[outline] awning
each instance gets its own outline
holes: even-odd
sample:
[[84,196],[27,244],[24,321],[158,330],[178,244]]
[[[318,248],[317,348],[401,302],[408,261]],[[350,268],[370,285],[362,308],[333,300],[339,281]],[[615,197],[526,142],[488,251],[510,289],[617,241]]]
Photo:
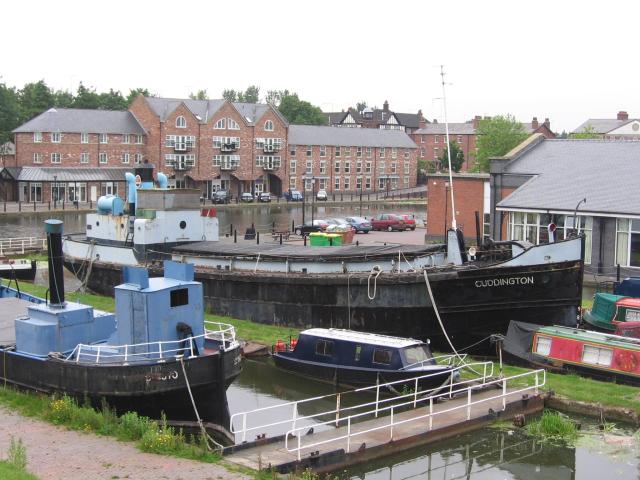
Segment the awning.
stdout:
[[254,181],[263,175],[261,174],[263,173],[247,172],[233,172],[230,174],[238,180],[243,181]]
[[23,182],[86,182],[91,181],[98,182],[102,181],[117,182],[125,182],[125,173],[133,170],[133,168],[67,168],[45,167],[21,167],[17,177],[13,177],[15,180]]

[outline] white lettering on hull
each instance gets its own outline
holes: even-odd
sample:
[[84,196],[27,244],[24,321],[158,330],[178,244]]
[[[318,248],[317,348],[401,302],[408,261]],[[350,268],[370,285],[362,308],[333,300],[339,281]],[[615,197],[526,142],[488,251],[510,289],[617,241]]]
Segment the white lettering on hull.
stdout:
[[534,285],[534,276],[524,276],[522,277],[500,278],[489,279],[485,280],[478,280],[474,283],[476,288],[491,287],[510,286],[517,285]]

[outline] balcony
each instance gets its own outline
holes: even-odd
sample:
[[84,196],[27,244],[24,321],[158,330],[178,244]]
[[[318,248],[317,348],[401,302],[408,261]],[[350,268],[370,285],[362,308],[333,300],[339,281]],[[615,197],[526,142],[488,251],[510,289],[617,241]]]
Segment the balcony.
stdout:
[[230,152],[237,151],[239,147],[239,144],[235,142],[230,142],[232,143],[221,143],[220,150],[223,152]]

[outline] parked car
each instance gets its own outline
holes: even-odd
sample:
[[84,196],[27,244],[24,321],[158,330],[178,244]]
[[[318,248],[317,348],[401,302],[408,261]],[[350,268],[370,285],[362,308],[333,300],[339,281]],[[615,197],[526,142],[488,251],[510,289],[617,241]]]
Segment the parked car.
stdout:
[[228,191],[224,190],[218,190],[212,193],[212,202],[215,203],[222,203],[226,204],[230,202],[231,200],[231,195]]
[[346,217],[345,219],[349,224],[355,228],[357,234],[359,232],[366,233],[372,230],[372,226],[370,221],[362,217]]
[[328,225],[328,223],[324,220],[317,219],[312,222],[308,221],[301,225],[296,226],[294,230],[296,234],[301,236],[306,235],[313,232],[321,232],[325,230]]
[[329,226],[334,225],[341,227],[344,229],[348,229],[349,228],[353,229],[353,227],[345,218],[341,218],[337,217],[335,218],[331,218],[327,219],[327,224],[328,222]]
[[302,201],[303,197],[301,192],[297,190],[292,190],[284,193],[284,196],[286,200],[293,201]]
[[270,192],[262,192],[260,193],[259,193],[257,198],[258,202],[271,202],[271,196]]
[[374,230],[384,230],[391,231],[395,230],[400,231],[404,231],[406,227],[403,219],[397,215],[393,214],[380,214],[371,220],[372,228]]
[[253,195],[249,192],[245,192],[241,194],[240,201],[250,203],[254,201],[254,199]]
[[416,228],[416,222],[414,216],[415,215],[407,214],[398,214],[399,217],[404,221],[406,230],[410,230],[414,231]]
[[321,201],[327,201],[328,197],[326,190],[320,190],[317,192],[316,199],[316,200]]

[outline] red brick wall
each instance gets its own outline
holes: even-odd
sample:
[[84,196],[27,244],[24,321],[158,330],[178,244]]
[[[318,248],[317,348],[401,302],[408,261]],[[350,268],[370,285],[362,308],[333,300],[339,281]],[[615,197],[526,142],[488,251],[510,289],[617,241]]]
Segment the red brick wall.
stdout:
[[[475,238],[475,212],[478,211],[480,215],[480,226],[482,230],[484,191],[484,183],[490,180],[482,178],[466,178],[454,177],[454,195],[457,226],[463,231],[466,238]],[[442,176],[429,176],[427,186],[427,229],[426,234],[430,237],[443,237],[446,229],[451,227],[452,212],[451,205],[451,193],[444,185],[449,183],[449,178]],[[447,213],[445,221],[445,206]]]
[[[411,137],[418,147],[418,152],[420,152],[420,148],[424,148],[425,154],[424,158],[418,158],[429,161],[437,160],[434,154],[435,148],[438,148],[438,158],[441,156],[446,145],[446,135],[419,134],[413,133]],[[472,171],[476,164],[475,156],[476,148],[476,135],[460,135],[462,141],[458,144],[464,155],[464,162],[460,172],[462,173]],[[450,134],[450,141],[457,143],[458,135],[454,134]],[[436,136],[438,141],[436,143]]]

